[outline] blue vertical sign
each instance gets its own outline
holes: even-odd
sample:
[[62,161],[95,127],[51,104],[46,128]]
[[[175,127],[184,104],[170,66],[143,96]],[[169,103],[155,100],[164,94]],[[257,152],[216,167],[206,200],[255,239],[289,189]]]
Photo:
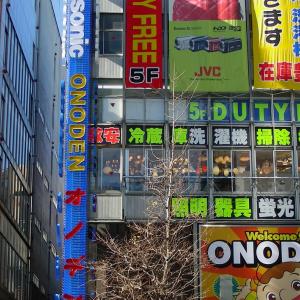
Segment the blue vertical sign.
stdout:
[[65,157],[65,192],[64,203],[65,207],[64,224],[64,258],[63,299],[67,299],[82,300],[86,299],[86,263],[85,265],[87,250],[87,210],[88,164],[87,149],[88,145],[89,91],[90,72],[91,28],[92,0],[67,0],[67,38],[66,47],[67,69],[66,96]]

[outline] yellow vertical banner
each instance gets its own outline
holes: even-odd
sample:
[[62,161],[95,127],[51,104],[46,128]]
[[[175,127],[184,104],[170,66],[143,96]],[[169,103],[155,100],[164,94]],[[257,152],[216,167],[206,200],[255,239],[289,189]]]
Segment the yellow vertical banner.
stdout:
[[253,65],[254,87],[268,89],[287,89],[300,90],[300,0],[251,0],[253,40]]

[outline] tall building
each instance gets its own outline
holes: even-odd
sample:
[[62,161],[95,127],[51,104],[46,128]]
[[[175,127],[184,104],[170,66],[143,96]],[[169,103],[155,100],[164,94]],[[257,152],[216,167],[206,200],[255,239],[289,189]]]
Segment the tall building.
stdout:
[[[179,154],[185,148],[185,156],[175,173],[180,171],[185,182],[181,195],[171,200],[174,217],[180,219],[198,215],[200,232],[204,223],[210,225],[211,235],[206,239],[213,244],[223,237],[226,243],[218,246],[226,255],[223,259],[210,253],[214,271],[202,270],[204,278],[212,276],[214,281],[209,282],[209,295],[231,300],[245,284],[245,278],[239,274],[238,267],[243,266],[248,270],[245,274],[255,282],[255,273],[261,275],[274,265],[289,262],[300,262],[299,238],[299,225],[300,117],[299,1],[279,0],[270,1],[222,0],[155,1],[87,0],[76,6],[74,1],[68,1],[68,25],[67,52],[69,69],[67,94],[68,106],[66,134],[68,135],[70,126],[83,126],[81,137],[73,133],[68,136],[66,148],[69,152],[66,157],[67,189],[72,194],[77,190],[77,196],[83,201],[79,210],[66,204],[66,232],[80,233],[77,239],[67,241],[66,259],[84,257],[97,258],[98,245],[88,240],[89,250],[77,251],[79,242],[86,243],[84,232],[88,230],[85,218],[88,213],[90,231],[102,232],[105,228],[117,233],[126,222],[147,220],[147,204],[151,196],[145,183],[150,177],[159,177],[160,159],[168,153],[172,138],[171,124],[175,121],[173,141]],[[85,283],[84,270],[77,269],[80,279],[65,271],[66,286],[65,293],[74,297],[87,293],[85,289],[76,289],[78,282]],[[230,246],[237,239],[251,248],[244,249],[254,260],[245,258],[245,253]],[[284,238],[296,241],[293,245],[280,245]],[[101,282],[96,282],[90,292],[101,290]],[[254,254],[253,240],[262,252]],[[73,110],[75,105],[82,105],[76,116]],[[90,94],[85,90],[90,75]],[[84,60],[83,55],[91,55],[92,61]],[[172,91],[180,98],[173,102]],[[224,226],[225,237],[217,226]],[[75,94],[83,101],[75,103]],[[78,179],[82,174],[83,181],[79,187]],[[265,268],[254,273],[258,265]],[[237,251],[233,259],[229,251]],[[287,255],[283,247],[290,247]],[[231,293],[225,293],[226,285]],[[89,114],[89,121],[84,116]]]
[[59,229],[60,217],[57,210],[58,202],[57,195],[63,191],[62,179],[58,175],[58,164],[60,96],[60,77],[61,37],[51,1],[25,1],[5,0],[0,2],[1,22],[0,68],[2,77],[0,82],[1,98],[0,113],[1,117],[0,134],[1,138],[0,151],[0,299],[53,299],[53,295],[60,292],[60,278],[55,276],[57,262],[60,252],[58,243],[60,238]]

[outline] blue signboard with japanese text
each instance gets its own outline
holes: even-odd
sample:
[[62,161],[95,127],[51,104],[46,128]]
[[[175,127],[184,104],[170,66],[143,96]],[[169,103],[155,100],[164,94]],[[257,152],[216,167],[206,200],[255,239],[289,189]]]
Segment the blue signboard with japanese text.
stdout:
[[64,213],[64,255],[63,266],[64,270],[63,287],[63,299],[86,299],[86,268],[85,263],[87,251],[87,211],[88,161],[87,153],[88,141],[89,91],[90,67],[91,37],[91,24],[92,4],[92,0],[67,0],[67,34],[66,49],[67,73],[66,85],[65,136],[65,193],[64,202],[65,206]]

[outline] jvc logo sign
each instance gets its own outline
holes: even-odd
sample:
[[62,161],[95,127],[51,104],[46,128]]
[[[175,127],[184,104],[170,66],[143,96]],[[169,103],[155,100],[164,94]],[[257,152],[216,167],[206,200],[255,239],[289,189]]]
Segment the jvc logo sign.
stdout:
[[200,66],[199,71],[200,72],[195,72],[194,75],[196,77],[220,77],[221,75],[221,67],[219,66],[207,66],[209,67],[204,66]]

